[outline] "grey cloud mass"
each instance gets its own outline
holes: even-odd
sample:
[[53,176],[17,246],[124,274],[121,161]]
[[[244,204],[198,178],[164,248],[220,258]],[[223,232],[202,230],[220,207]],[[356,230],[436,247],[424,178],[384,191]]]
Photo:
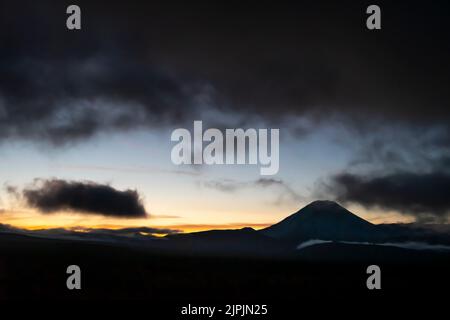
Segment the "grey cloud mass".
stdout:
[[381,208],[391,210],[396,210],[402,213],[416,217],[420,221],[447,221],[450,211],[450,174],[443,172],[420,173],[402,172],[398,172],[391,174],[367,175],[361,175],[349,173],[345,173],[339,174],[331,178],[330,184],[326,186],[329,193],[333,194],[336,199],[343,203],[347,203],[351,202],[360,204],[368,208]]
[[[231,114],[235,121],[250,121],[256,119],[288,126],[290,116],[306,116],[318,122],[331,119],[345,119],[347,125],[365,129],[368,122],[413,123],[428,127],[439,124],[446,126],[450,117],[449,99],[450,70],[448,36],[449,27],[445,15],[447,2],[434,2],[425,7],[415,2],[378,3],[383,9],[383,30],[371,33],[364,27],[365,5],[353,2],[337,3],[327,1],[315,4],[301,1],[279,4],[261,3],[236,5],[233,1],[223,4],[200,1],[185,3],[170,1],[151,3],[136,1],[125,4],[106,1],[78,1],[83,13],[83,28],[78,32],[68,32],[65,26],[65,3],[24,1],[19,4],[2,4],[0,12],[2,47],[0,60],[0,139],[20,138],[47,141],[56,145],[87,139],[99,132],[178,124],[192,119],[205,117],[205,108]],[[405,13],[404,6],[411,8]]]
[[141,199],[137,191],[133,190],[128,190],[120,191],[110,186],[87,181],[83,182],[59,180],[60,179],[42,180],[37,179],[33,185],[28,187],[23,190],[23,196],[29,206],[36,208],[43,213],[47,214],[62,211],[95,214],[112,217],[123,218],[145,218],[147,214]]

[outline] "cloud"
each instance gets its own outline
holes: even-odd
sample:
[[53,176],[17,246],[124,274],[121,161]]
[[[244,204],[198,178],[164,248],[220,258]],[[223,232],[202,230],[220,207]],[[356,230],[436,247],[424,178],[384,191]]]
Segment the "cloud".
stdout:
[[259,186],[264,188],[271,187],[275,187],[281,190],[276,201],[275,200],[275,204],[281,204],[287,202],[291,202],[297,204],[305,199],[304,197],[294,190],[289,184],[284,181],[280,179],[268,178],[260,178],[254,182],[254,185]]
[[[114,56],[102,57],[63,61],[43,60],[31,57],[23,60],[15,59],[0,67],[4,76],[0,88],[0,138],[15,138],[47,141],[54,145],[61,145],[90,138],[99,132],[106,132],[118,130],[123,131],[144,127],[158,127],[163,123],[177,123],[183,115],[176,111],[185,108],[194,109],[195,93],[189,93],[188,84],[182,84],[150,66],[141,64],[131,59],[123,61]],[[46,81],[39,81],[38,74],[47,74]]]
[[360,204],[368,208],[372,208],[376,207],[389,210],[395,210],[402,213],[415,216],[419,220],[424,220],[428,219],[439,220],[446,220],[450,211],[450,175],[446,172],[415,173],[409,172],[398,172],[396,173],[381,175],[361,175],[349,173],[342,173],[331,177],[329,184],[322,186],[329,193],[335,196],[338,201],[345,203],[351,202]]
[[[334,241],[337,243],[349,244],[358,245],[384,246],[395,247],[406,249],[417,250],[422,250],[445,251],[450,251],[450,246],[446,245],[436,244],[431,244],[424,242],[396,242],[376,243],[362,242],[340,241]],[[317,239],[309,240],[304,242],[297,246],[297,250],[301,250],[308,247],[321,244],[334,242],[332,241],[323,240]]]
[[56,239],[102,241],[119,241],[128,239],[137,240],[143,240],[152,239],[159,235],[175,234],[180,232],[179,230],[164,228],[138,227],[133,227],[117,229],[95,228],[76,227],[70,228],[54,228],[48,229],[28,230],[19,228],[6,224],[0,224],[0,232],[22,234],[32,236]]
[[297,246],[296,250],[301,250],[307,247],[313,246],[319,244],[330,243],[334,241],[327,240],[313,239],[311,240],[310,240],[303,242]]
[[113,229],[106,229],[102,228],[98,229],[99,228],[93,229],[83,229],[84,232],[105,233],[109,234],[122,235],[134,235],[138,234],[145,235],[157,234],[159,235],[172,234],[180,232],[179,230],[171,229],[143,227],[127,227],[129,228]]
[[4,183],[4,188],[7,194],[13,197],[14,198],[19,199],[20,197],[20,193],[17,187],[11,185],[7,183]]
[[[370,32],[361,23],[364,14],[359,3],[347,3],[344,7],[325,0],[328,10],[323,11],[324,3],[258,4],[258,11],[251,5],[240,5],[237,11],[235,4],[180,4],[177,11],[167,2],[118,4],[99,1],[78,1],[83,13],[83,29],[76,32],[67,32],[64,23],[65,3],[44,2],[20,4],[10,2],[0,8],[0,19],[7,27],[0,29],[4,47],[0,54],[0,139],[27,139],[61,145],[90,138],[101,132],[120,131],[178,125],[192,119],[205,117],[204,106],[223,112],[235,125],[242,121],[261,120],[286,128],[282,124],[291,123],[294,127],[296,117],[309,117],[315,122],[344,120],[346,124],[367,132],[368,122],[417,124],[428,126],[439,124],[447,127],[450,119],[449,48],[445,43],[450,27],[446,22],[447,2],[431,3],[421,10],[404,11],[404,7],[424,7],[420,4],[381,2],[388,31]],[[411,20],[426,22],[412,25]]]
[[236,191],[248,188],[256,187],[263,188],[276,188],[280,191],[274,204],[280,204],[284,202],[292,202],[297,203],[303,200],[303,197],[298,193],[287,183],[280,179],[270,178],[260,178],[253,181],[238,181],[230,179],[213,180],[207,181],[202,184],[205,187],[223,192],[230,192],[232,193]]
[[[418,1],[379,1],[383,14],[383,30],[369,32],[364,26],[364,11],[359,3],[348,3],[344,6],[329,1],[276,3],[251,5],[219,4],[212,2],[206,4],[180,3],[175,11],[167,1],[121,4],[103,1],[78,1],[83,13],[83,29],[76,32],[68,32],[64,23],[66,4],[44,1],[26,3],[6,2],[0,4],[0,20],[6,27],[0,29],[2,44],[0,57],[0,142],[20,139],[60,146],[89,139],[100,133],[179,126],[189,124],[195,119],[205,120],[214,113],[216,127],[243,127],[255,122],[303,133],[316,129],[322,124],[339,127],[342,123],[351,133],[347,140],[352,145],[361,139],[364,150],[357,150],[358,158],[353,159],[357,166],[382,164],[389,169],[381,179],[395,175],[401,170],[412,172],[425,167],[433,172],[443,172],[450,160],[450,47],[445,40],[450,32],[447,16],[450,6],[448,1],[435,1],[425,6]],[[415,205],[402,205],[417,200],[400,197],[399,202],[375,201],[370,198],[357,199],[369,206],[391,207],[422,217],[422,209],[439,218],[445,205],[428,203],[431,197],[419,197]],[[273,180],[256,182],[219,181],[206,183],[208,187],[229,192],[252,185],[280,188],[279,201],[298,201],[302,197],[287,184]],[[378,180],[366,175],[355,182],[367,187]],[[418,172],[413,179],[422,181],[426,173]],[[349,199],[355,198],[354,191],[347,191]],[[390,194],[386,194],[386,199],[395,198]]]
[[123,172],[127,173],[146,174],[170,174],[175,175],[194,176],[198,176],[203,173],[197,171],[179,170],[173,170],[163,169],[148,167],[121,167],[109,166],[87,165],[62,165],[57,168],[61,168],[71,170],[81,170],[100,171]]
[[448,251],[450,250],[450,246],[446,245],[435,244],[431,244],[422,242],[405,242],[403,243],[386,243],[380,244],[378,245],[389,246],[399,247],[401,248],[417,250],[429,250],[444,251]]
[[[450,167],[450,129],[443,126],[436,126],[428,130],[421,126],[412,126],[398,125],[394,127],[374,126],[367,129],[373,133],[356,137],[350,133],[344,143],[352,144],[354,156],[348,167],[352,169],[359,168],[390,172],[407,171],[419,172],[438,171],[448,171]],[[418,136],[417,132],[422,132]]]
[[240,189],[245,188],[249,186],[249,182],[240,182],[230,179],[222,179],[220,180],[212,180],[203,182],[202,185],[203,186],[207,188],[213,189],[224,192],[234,192]]
[[87,181],[85,182],[68,181],[55,179],[48,180],[36,179],[32,186],[25,188],[22,193],[28,205],[37,209],[44,213],[52,213],[62,211],[95,214],[112,217],[125,218],[142,218],[148,216],[137,191],[131,190],[119,191],[110,186]]

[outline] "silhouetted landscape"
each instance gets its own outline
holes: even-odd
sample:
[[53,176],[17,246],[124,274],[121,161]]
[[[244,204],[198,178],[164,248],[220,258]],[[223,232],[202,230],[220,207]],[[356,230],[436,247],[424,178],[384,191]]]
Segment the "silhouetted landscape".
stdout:
[[[123,305],[126,309],[125,319],[135,319],[125,302],[141,305],[144,311],[135,316],[146,319],[205,319],[209,316],[180,312],[180,306],[269,305],[272,309],[264,316],[233,317],[218,313],[210,318],[291,320],[311,317],[304,309],[316,301],[312,316],[318,319],[322,311],[333,312],[332,318],[353,315],[364,318],[380,308],[383,318],[393,317],[387,302],[398,306],[404,313],[425,305],[428,318],[437,318],[437,308],[447,308],[450,279],[450,2],[442,0],[425,1],[316,1],[93,0],[61,1],[1,0],[0,13],[0,303],[14,307],[12,317],[25,318],[23,310],[47,319],[48,312],[68,303],[57,316],[62,320],[84,304],[96,306],[103,318]],[[289,317],[277,316],[279,311],[290,311]],[[44,310],[33,309],[32,302],[36,301]],[[95,317],[84,310],[80,318]]]
[[[295,300],[300,296],[317,297],[336,293],[352,296],[369,293],[366,287],[366,267],[371,264],[378,264],[383,271],[382,289],[385,295],[409,295],[438,286],[444,287],[450,282],[447,273],[450,263],[450,241],[446,225],[432,227],[408,225],[372,225],[332,201],[316,201],[271,227],[257,231],[250,228],[235,230],[219,230],[182,234],[173,234],[160,238],[140,235],[126,236],[89,233],[78,233],[74,231],[33,232],[3,227],[0,236],[0,299],[14,298],[103,299],[108,298],[168,300],[173,301],[222,301],[227,299],[276,301],[281,300]],[[77,263],[83,271],[83,286],[81,292],[69,291],[65,286],[66,266]]]

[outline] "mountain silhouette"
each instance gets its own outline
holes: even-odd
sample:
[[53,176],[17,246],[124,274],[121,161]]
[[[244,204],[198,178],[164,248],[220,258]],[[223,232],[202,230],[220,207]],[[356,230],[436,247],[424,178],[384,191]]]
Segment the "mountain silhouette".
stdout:
[[312,239],[316,239],[338,241],[373,241],[381,237],[382,232],[378,227],[352,213],[335,202],[331,201],[314,201],[295,213],[289,216],[280,222],[260,231],[264,235],[277,239],[298,243]]
[[291,249],[281,242],[277,240],[266,236],[249,227],[233,230],[212,230],[181,234],[175,234],[164,237],[171,240],[176,247],[186,253],[204,253],[220,255],[222,254],[243,255],[247,256],[254,255],[267,255],[272,256],[278,253],[282,254]]

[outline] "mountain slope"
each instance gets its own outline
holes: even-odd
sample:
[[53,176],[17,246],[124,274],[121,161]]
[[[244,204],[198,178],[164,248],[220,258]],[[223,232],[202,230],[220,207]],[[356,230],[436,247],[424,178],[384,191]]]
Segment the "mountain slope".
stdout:
[[378,239],[382,236],[382,232],[374,225],[355,215],[335,202],[331,201],[315,201],[278,223],[260,231],[263,234],[277,239],[299,243],[306,240],[315,239],[339,241],[374,241]]
[[285,253],[294,249],[287,246],[283,243],[262,234],[250,228],[232,230],[213,230],[182,234],[175,234],[164,237],[170,240],[172,245],[186,253],[199,253],[219,255],[242,255],[249,256],[256,255],[260,256],[262,255],[271,256]]

